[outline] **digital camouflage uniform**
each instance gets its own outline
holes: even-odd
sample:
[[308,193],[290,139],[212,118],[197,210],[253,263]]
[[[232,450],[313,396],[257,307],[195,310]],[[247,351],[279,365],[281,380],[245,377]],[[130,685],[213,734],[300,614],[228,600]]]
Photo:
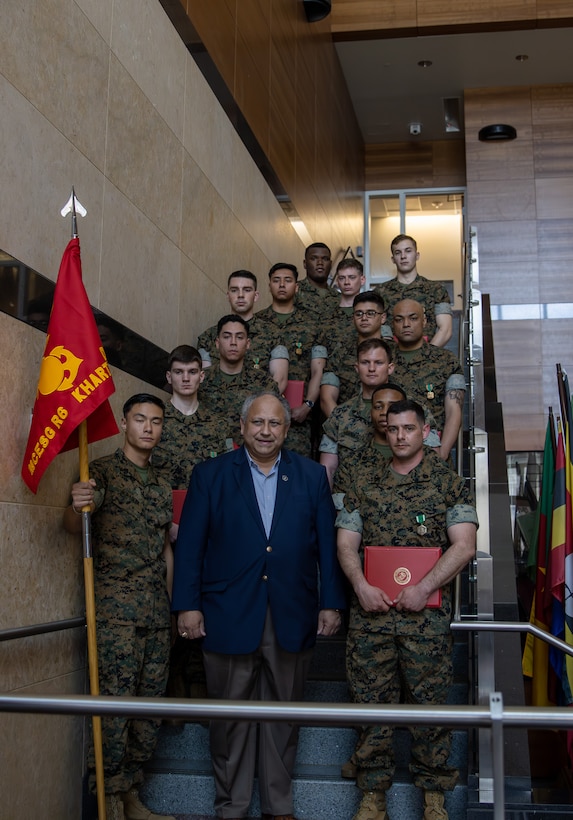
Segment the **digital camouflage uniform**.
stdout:
[[[361,391],[351,399],[336,407],[329,418],[322,424],[323,434],[320,444],[320,452],[330,453],[338,456],[338,466],[334,477],[333,492],[335,505],[338,510],[340,503],[340,496],[348,487],[348,482],[352,477],[354,467],[360,463],[360,458],[357,454],[364,449],[372,435],[371,411],[372,403],[370,399],[364,399]],[[423,442],[430,447],[440,447],[440,441],[435,428],[435,420],[423,404],[425,414],[425,422],[430,425],[430,432]]]
[[442,432],[445,422],[445,398],[448,390],[466,390],[465,379],[459,361],[449,350],[442,349],[424,342],[421,348],[411,351],[394,350],[395,369],[391,378],[404,388],[410,398],[429,408],[435,420],[438,431]]
[[298,290],[295,299],[295,306],[308,311],[312,314],[318,314],[329,313],[339,305],[341,294],[337,289],[331,286],[324,288],[320,288],[316,286],[307,278],[298,281]]
[[387,311],[387,322],[391,327],[394,305],[398,302],[405,299],[411,299],[420,303],[424,306],[427,324],[424,332],[429,340],[435,335],[437,329],[436,316],[440,314],[452,315],[450,299],[447,289],[440,282],[430,280],[418,274],[411,284],[401,284],[396,277],[381,284],[373,289],[384,298]]
[[161,439],[152,452],[151,462],[156,472],[168,482],[172,489],[187,490],[190,481],[193,468],[199,462],[219,455],[233,449],[233,441],[231,437],[225,438],[220,419],[214,417],[212,412],[201,403],[194,414],[186,415],[173,406],[172,402],[167,402],[165,412]]
[[[305,397],[310,377],[311,360],[317,358],[326,358],[326,349],[316,342],[319,336],[320,316],[302,308],[295,308],[291,314],[279,314],[270,307],[256,313],[257,329],[257,348],[277,345],[287,353],[289,362],[289,380],[305,381]],[[312,424],[313,414],[309,413],[304,423],[291,423],[287,439],[287,447],[302,455],[309,457],[312,451]],[[318,401],[315,408],[318,412]]]
[[336,471],[333,489],[335,505],[339,510],[342,506],[345,493],[351,488],[355,475],[370,466],[378,465],[384,460],[390,459],[392,455],[389,445],[376,442],[373,437],[365,435],[366,443],[357,449],[348,450]]
[[217,325],[215,324],[203,332],[198,336],[196,348],[200,354],[203,361],[207,361],[212,362],[219,359],[218,351],[216,347],[215,341],[217,337]]
[[[354,701],[362,703],[399,703],[402,695],[405,702],[442,704],[446,702],[452,678],[450,620],[452,612],[450,584],[442,588],[442,605],[438,608],[426,608],[420,612],[399,612],[393,607],[387,612],[365,612],[352,593],[347,644],[347,676]],[[363,560],[363,545],[410,546],[439,546],[444,550],[448,548],[447,528],[458,523],[470,522],[478,524],[473,498],[464,481],[431,450],[425,450],[422,461],[407,475],[397,475],[386,460],[366,462],[357,473],[336,520],[336,526],[363,534],[360,555]],[[412,742],[410,768],[415,785],[425,790],[439,791],[454,788],[458,772],[448,764],[451,742],[450,731],[440,727],[410,727]],[[361,789],[379,791],[389,789],[394,771],[394,761],[391,726],[364,727],[353,756],[357,769],[357,784]],[[418,532],[420,515],[427,530],[424,535]]]
[[[166,584],[166,565],[163,555],[166,533],[172,517],[171,487],[148,466],[146,483],[133,463],[119,449],[113,454],[90,463],[90,477],[96,480],[92,521],[99,677],[101,695],[161,697],[166,688],[170,642],[170,605]],[[119,717],[102,718],[102,727],[105,785],[107,793],[125,792],[143,781],[142,767],[153,754],[160,720]],[[90,786],[95,787],[93,747],[89,754]]]
[[[334,342],[328,343],[330,332],[329,327],[324,330],[323,337],[328,353],[327,363],[321,381],[321,385],[330,385],[339,388],[339,395],[337,401],[338,406],[351,399],[360,387],[360,380],[356,369],[357,357],[357,349],[359,342],[358,334],[353,322],[352,326],[353,332],[348,334],[347,338],[341,338],[340,334],[332,333]],[[390,345],[392,352],[395,348],[390,328],[386,325],[381,326],[381,338]]]
[[212,366],[205,371],[205,378],[199,389],[200,402],[204,403],[205,412],[210,413],[212,419],[220,426],[221,434],[225,439],[230,438],[239,445],[242,440],[240,429],[240,411],[245,400],[249,395],[261,391],[271,391],[278,394],[278,388],[277,384],[266,370],[261,370],[250,367],[244,362],[241,372],[231,375],[223,373],[218,365]]

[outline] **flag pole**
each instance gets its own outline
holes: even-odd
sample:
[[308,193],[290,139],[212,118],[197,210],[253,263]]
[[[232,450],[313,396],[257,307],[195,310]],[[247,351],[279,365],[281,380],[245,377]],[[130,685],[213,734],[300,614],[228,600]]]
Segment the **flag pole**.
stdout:
[[[99,695],[99,686],[94,579],[93,560],[91,541],[91,512],[90,505],[82,507],[82,533],[84,578],[87,636],[89,678],[90,682],[90,694],[94,696]],[[99,820],[107,820],[105,794],[101,717],[97,715],[92,715],[92,728],[96,777],[96,789]],[[83,419],[78,428],[79,446],[79,465],[80,481],[89,482],[89,469],[87,420]],[[78,238],[75,189],[72,188],[71,202],[72,224],[72,238]]]

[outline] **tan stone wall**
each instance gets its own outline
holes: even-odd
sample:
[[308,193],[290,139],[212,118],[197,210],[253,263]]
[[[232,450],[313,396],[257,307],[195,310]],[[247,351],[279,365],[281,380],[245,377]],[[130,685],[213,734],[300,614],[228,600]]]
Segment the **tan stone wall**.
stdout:
[[[280,258],[302,264],[303,246],[157,0],[47,0],[39,4],[4,0],[0,30],[0,150],[3,192],[0,201],[0,248],[54,281],[70,232],[70,222],[59,215],[73,187],[89,214],[79,225],[85,287],[92,304],[163,348],[196,341],[197,334],[227,310],[226,279],[231,269],[250,268],[261,277],[262,307],[267,303],[265,279],[269,266]],[[46,336],[5,314],[0,314],[2,409],[0,425],[0,629],[72,617],[83,613],[82,551],[77,539],[62,533],[61,516],[78,463],[75,452],[59,456],[48,469],[34,497],[19,476]],[[2,816],[16,820],[29,817],[72,818],[80,817],[83,722],[75,718],[0,715]],[[83,691],[85,673],[84,630],[0,644],[0,690],[63,693]],[[143,384],[115,370],[116,392],[112,404],[117,415],[124,399]],[[110,441],[91,447],[90,458],[111,451],[118,442]],[[339,208],[332,218],[341,225]]]

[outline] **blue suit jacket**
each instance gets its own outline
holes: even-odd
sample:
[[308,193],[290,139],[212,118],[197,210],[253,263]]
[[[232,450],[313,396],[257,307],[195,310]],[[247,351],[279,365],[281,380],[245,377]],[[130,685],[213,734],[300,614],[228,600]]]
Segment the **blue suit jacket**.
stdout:
[[182,514],[175,553],[174,585],[172,606],[175,611],[202,610],[205,622],[204,649],[220,653],[237,654],[254,652],[260,644],[267,609],[270,605],[277,640],[285,650],[295,652],[312,647],[315,643],[319,609],[343,608],[345,604],[343,577],[337,561],[334,523],[335,513],[324,467],[283,448],[279,468],[276,500],[270,535],[266,536],[257,502],[249,464],[244,448],[204,462],[195,467]]

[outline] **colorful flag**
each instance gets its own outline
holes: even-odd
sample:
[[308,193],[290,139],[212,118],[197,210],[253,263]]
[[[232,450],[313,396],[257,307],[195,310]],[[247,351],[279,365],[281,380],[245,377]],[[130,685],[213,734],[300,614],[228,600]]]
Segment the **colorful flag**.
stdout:
[[[565,572],[564,595],[564,608],[565,612],[564,637],[567,644],[573,647],[573,508],[572,501],[573,479],[573,464],[571,434],[571,401],[568,391],[568,383],[565,376],[565,382],[567,393],[567,402],[569,406],[569,412],[565,427],[565,541]],[[566,704],[573,704],[573,657],[566,655],[564,672],[562,683]]]
[[[535,539],[536,565],[535,591],[530,616],[530,623],[547,632],[550,632],[550,613],[545,606],[545,594],[547,559],[548,550],[551,542],[551,531],[555,469],[555,461],[553,445],[553,414],[549,415],[546,431],[540,497],[537,509],[538,515],[537,535]],[[548,680],[549,658],[548,643],[528,633],[522,661],[522,671],[525,676],[532,678],[532,705],[539,706],[552,705],[548,693]]]
[[77,429],[82,421],[87,420],[88,441],[97,441],[119,432],[108,399],[115,389],[108,364],[82,279],[79,239],[74,237],[68,244],[61,261],[47,333],[47,339],[41,366],[31,427],[22,467],[22,478],[34,494],[42,476],[57,453],[79,446]]
[[[564,441],[561,421],[558,417],[558,436],[556,453],[554,495],[552,517],[551,548],[548,556],[547,577],[545,593],[545,603],[551,610],[551,633],[563,641],[565,637],[565,564],[567,533],[566,520],[566,462]],[[553,691],[550,680],[550,695],[558,705],[566,705],[567,699],[562,687],[563,673],[565,668],[563,651],[551,646],[549,654],[554,686]]]

